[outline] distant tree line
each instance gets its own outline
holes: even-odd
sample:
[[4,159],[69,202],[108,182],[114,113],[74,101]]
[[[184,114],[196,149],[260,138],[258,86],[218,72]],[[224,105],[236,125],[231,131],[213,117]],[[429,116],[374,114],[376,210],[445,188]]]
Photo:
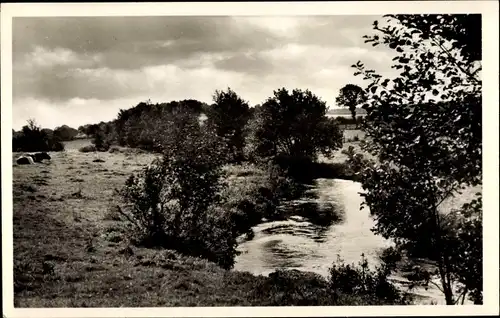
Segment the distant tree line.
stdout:
[[346,117],[338,116],[340,117],[336,117],[335,120],[339,125],[356,125],[360,126],[363,123],[364,119],[363,117],[359,116],[358,116],[354,119],[351,117]]
[[59,126],[54,129],[42,128],[38,125],[34,119],[29,119],[26,125],[19,131],[12,130],[13,151],[23,151],[27,152],[32,151],[59,151],[64,150],[64,146],[62,142],[74,140],[76,138],[80,131],[66,125]]
[[167,103],[161,103],[153,104],[149,102],[142,102],[132,108],[120,110],[116,119],[109,122],[102,122],[95,124],[80,126],[78,130],[93,139],[93,143],[102,151],[107,151],[111,145],[116,145],[135,148],[140,148],[144,150],[160,152],[163,148],[161,145],[166,135],[171,127],[167,127],[173,124],[173,118],[183,115],[198,119],[208,105],[195,100],[184,100],[182,101],[174,101]]
[[70,140],[72,131],[70,127],[64,126],[57,128],[53,131],[49,129],[43,129],[38,125],[34,119],[29,119],[26,125],[22,127],[21,131],[17,132],[13,129],[12,146],[12,151],[17,152],[51,151],[60,151],[64,150],[64,145],[61,141]]
[[91,125],[81,126],[78,130],[95,139],[99,139],[105,145],[116,145],[141,149],[151,151],[162,152],[175,134],[172,130],[180,130],[187,122],[193,122],[210,127],[225,144],[232,160],[237,162],[262,158],[270,159],[279,156],[303,156],[315,161],[318,150],[327,154],[341,145],[337,142],[341,139],[337,124],[342,123],[360,122],[360,119],[344,118],[332,119],[326,116],[328,109],[325,103],[309,91],[295,90],[290,92],[283,88],[274,92],[273,96],[260,105],[252,107],[229,88],[225,91],[216,91],[211,105],[194,100],[187,100],[153,104],[149,102],[142,102],[134,107],[124,110],[120,110],[115,120]]

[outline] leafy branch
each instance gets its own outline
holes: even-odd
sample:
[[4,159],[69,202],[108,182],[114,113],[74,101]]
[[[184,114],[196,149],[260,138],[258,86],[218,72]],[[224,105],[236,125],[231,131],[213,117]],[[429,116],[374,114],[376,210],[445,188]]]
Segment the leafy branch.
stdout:
[[[477,84],[480,84],[481,81],[479,80],[472,74],[466,70],[456,62],[456,60],[446,48],[434,38],[431,38],[432,42],[440,47],[443,52],[449,57],[449,60],[451,60],[453,65],[454,65],[462,72],[466,75]],[[476,70],[474,73],[475,73],[478,71]]]

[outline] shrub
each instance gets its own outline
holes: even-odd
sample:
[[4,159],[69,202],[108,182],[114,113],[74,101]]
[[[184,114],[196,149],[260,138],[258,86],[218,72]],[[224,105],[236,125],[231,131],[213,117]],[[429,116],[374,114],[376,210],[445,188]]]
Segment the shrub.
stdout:
[[78,130],[77,130],[66,125],[63,125],[59,127],[54,128],[53,135],[57,137],[59,140],[64,141],[68,141],[73,140],[76,135],[78,134]]
[[366,159],[363,154],[356,153],[353,146],[349,146],[347,150],[343,150],[342,153],[346,155],[348,158],[346,162],[348,166],[349,172],[357,176],[357,178],[361,178],[360,174],[363,170],[370,162],[370,160]]
[[109,143],[106,139],[105,135],[103,131],[99,129],[95,134],[93,140],[92,138],[92,142],[95,146],[95,149],[98,151],[108,151],[109,147],[110,149],[110,145]]
[[372,297],[381,301],[394,302],[403,301],[399,291],[388,279],[393,267],[382,265],[373,270],[369,268],[368,260],[362,255],[361,260],[358,266],[351,264],[346,264],[339,258],[337,262],[330,268],[329,287],[333,293],[356,295],[364,295]]
[[281,219],[285,216],[282,210],[278,208],[283,200],[289,200],[297,198],[303,193],[304,186],[287,176],[285,171],[271,162],[260,166],[242,164],[226,166],[225,169],[229,176],[228,180],[229,184],[221,194],[223,206],[233,221],[235,230],[239,235],[243,234],[247,234],[251,235],[251,227],[261,223],[263,218],[272,219]]
[[95,145],[86,145],[88,146],[84,146],[80,148],[79,147],[79,152],[85,152],[83,153],[92,152],[96,152],[97,150]]
[[257,281],[258,285],[254,289],[257,297],[260,298],[260,304],[271,306],[290,306],[333,305],[334,301],[332,295],[328,289],[327,281],[319,275],[314,273],[304,272],[296,270],[277,270],[269,275],[268,279]]
[[109,148],[108,152],[111,153],[118,153],[122,152],[121,149],[115,146],[113,146]]
[[21,132],[13,132],[12,147],[13,151],[22,152],[49,151],[64,151],[64,144],[53,133],[49,134],[47,129],[42,129],[38,126],[34,120],[30,119],[27,125],[23,127]]
[[327,108],[325,103],[309,91],[304,91],[296,89],[289,93],[285,88],[274,91],[274,95],[256,109],[254,118],[249,123],[249,128],[251,132],[248,142],[253,146],[253,150],[246,152],[252,157],[259,157],[265,160],[281,155],[292,157],[316,159],[319,152],[330,158],[334,151],[342,147],[342,133],[339,129],[336,121],[326,116]]
[[222,166],[226,152],[219,138],[210,130],[193,122],[176,131],[182,135],[172,137],[169,143],[164,144],[165,150],[162,158],[156,160],[139,174],[130,176],[120,194],[128,204],[129,209],[122,212],[133,226],[137,243],[148,246],[157,246],[173,249],[185,254],[202,257],[215,262],[225,268],[232,268],[236,252],[235,232],[230,217],[218,207],[221,200],[220,193],[225,186],[221,179],[222,175]]
[[206,216],[196,223],[188,225],[189,229],[186,236],[183,240],[184,245],[180,251],[190,255],[199,256],[215,263],[225,269],[233,268],[235,256],[239,253],[235,250],[237,245],[236,238],[237,234],[234,229],[234,224],[225,211],[215,205],[211,205],[206,212]]
[[269,277],[257,277],[253,278],[253,293],[252,298],[255,305],[262,306],[312,306],[367,305],[400,304],[404,303],[401,298],[389,299],[379,298],[366,293],[346,293],[336,289],[332,289],[328,280],[315,273],[296,270],[283,270],[279,269],[269,275]]
[[54,151],[58,152],[66,150],[65,149],[65,147],[63,143],[59,141],[55,140],[51,140],[53,141],[49,141],[49,147],[50,151]]
[[263,213],[258,209],[254,201],[250,196],[241,199],[241,201],[231,204],[229,209],[232,221],[236,235],[239,235],[251,232],[251,227],[261,222],[263,217]]
[[289,171],[278,165],[271,162],[268,164],[267,171],[268,174],[267,179],[267,187],[272,194],[278,201],[283,200],[290,200],[298,198],[303,193],[304,187],[291,177]]
[[283,218],[282,211],[277,209],[283,200],[289,200],[297,198],[303,193],[303,187],[287,176],[286,171],[271,162],[267,166],[267,173],[265,178],[260,185],[254,188],[247,198],[239,203],[240,210],[248,217],[242,220],[248,222],[247,228],[260,223],[261,218],[274,219],[278,219]]

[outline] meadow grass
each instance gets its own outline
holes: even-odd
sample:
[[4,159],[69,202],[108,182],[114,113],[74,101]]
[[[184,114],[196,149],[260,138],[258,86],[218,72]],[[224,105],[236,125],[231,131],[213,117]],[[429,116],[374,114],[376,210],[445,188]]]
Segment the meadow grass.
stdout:
[[[113,190],[122,187],[130,174],[146,166],[159,155],[118,147],[108,152],[82,153],[76,150],[85,144],[80,141],[76,147],[69,146],[65,152],[51,153],[52,159],[49,163],[30,165],[13,165],[13,210],[15,307],[102,307],[219,306],[310,305],[356,305],[379,304],[378,300],[349,295],[330,295],[326,287],[326,281],[311,274],[292,272],[271,277],[257,276],[245,272],[227,271],[208,261],[193,257],[184,256],[174,251],[134,247],[128,240],[126,233],[128,229],[116,209],[117,204],[121,203]],[[224,166],[229,186],[226,195],[235,201],[251,196],[267,177],[267,171],[250,164]],[[342,162],[342,149],[337,151],[333,159],[326,162]],[[344,149],[351,145],[359,147],[358,143],[346,143]],[[13,153],[13,163],[19,154]]]
[[[305,300],[301,297],[276,300],[275,293],[281,291],[267,288],[267,292],[259,292],[263,286],[269,286],[269,278],[233,271],[227,271],[205,260],[184,256],[172,251],[141,248],[131,245],[124,234],[127,230],[125,223],[114,210],[119,202],[113,189],[122,187],[129,174],[149,164],[157,155],[144,153],[131,154],[119,151],[96,153],[82,153],[75,150],[51,154],[53,160],[43,164],[13,166],[13,210],[15,307],[83,307],[206,306],[291,305],[304,302],[325,304],[333,302],[330,298]],[[254,166],[226,167],[229,182],[242,184],[238,188],[241,193],[253,190],[266,174]],[[323,291],[317,295],[325,295],[325,285],[317,287]],[[103,162],[93,162],[97,157]]]

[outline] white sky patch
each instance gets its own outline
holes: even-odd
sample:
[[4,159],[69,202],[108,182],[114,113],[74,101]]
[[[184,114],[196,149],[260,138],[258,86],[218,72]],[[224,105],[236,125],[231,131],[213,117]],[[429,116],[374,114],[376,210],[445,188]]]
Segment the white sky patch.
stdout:
[[165,81],[168,79],[171,81],[175,81],[175,79],[179,77],[178,72],[179,68],[173,65],[162,65],[160,66],[153,66],[145,67],[141,70],[143,71],[145,76],[150,87],[154,87],[154,82]]
[[34,51],[29,54],[28,58],[28,62],[30,62],[35,66],[47,67],[57,65],[66,65],[77,62],[79,61],[78,57],[70,50],[61,48],[57,48],[53,50],[47,50],[42,47],[36,47]]
[[286,60],[293,60],[298,58],[306,52],[307,46],[295,44],[290,44],[262,52],[261,54],[272,59],[279,60],[277,59]]
[[[30,98],[18,100],[13,108],[13,129],[20,130],[26,123],[28,119],[34,118],[38,124],[45,128],[53,129],[64,124],[76,128],[81,125],[96,123],[102,120],[106,121],[113,120],[117,116],[119,109],[129,108],[137,104],[142,100],[136,99],[118,99],[111,101],[103,101],[95,99],[88,99],[74,98],[67,101],[58,103]],[[96,114],[99,114],[99,120],[96,120]]]
[[[337,81],[342,81],[347,79],[352,80],[354,71],[356,71],[350,66],[360,60],[364,61],[368,67],[378,67],[386,65],[390,62],[390,56],[383,52],[370,52],[370,49],[355,47],[338,48],[291,44],[283,47],[259,53],[266,59],[271,60],[274,65],[282,69],[293,69],[296,75],[307,76],[310,74],[320,74],[326,76],[328,73],[331,81],[335,76]],[[314,85],[321,85],[321,83],[317,83]]]
[[61,48],[56,48],[52,50],[37,46],[33,51],[24,55],[22,60],[17,63],[22,69],[23,66],[30,69],[35,68],[49,68],[59,66],[72,66],[80,64],[85,64],[98,63],[101,58],[97,55],[90,56],[86,54],[79,55],[69,49]]
[[300,20],[301,18],[286,16],[271,16],[269,17],[242,17],[234,18],[238,21],[243,21],[251,24],[258,27],[262,27],[267,29],[279,35],[288,36],[296,31],[300,25],[301,21]]

